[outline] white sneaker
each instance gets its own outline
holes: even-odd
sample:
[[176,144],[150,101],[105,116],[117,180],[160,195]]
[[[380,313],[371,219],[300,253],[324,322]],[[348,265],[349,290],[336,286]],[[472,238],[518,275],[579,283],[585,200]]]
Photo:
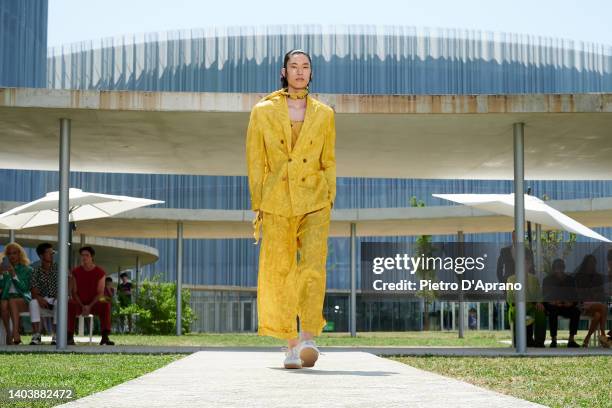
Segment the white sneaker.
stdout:
[[286,348],[285,354],[284,367],[287,369],[298,369],[302,368],[302,362],[300,359],[298,349],[300,347],[294,347],[292,348]]
[[300,342],[299,349],[299,358],[301,359],[303,367],[313,367],[318,358],[320,353],[318,349],[315,344],[314,340],[304,340]]

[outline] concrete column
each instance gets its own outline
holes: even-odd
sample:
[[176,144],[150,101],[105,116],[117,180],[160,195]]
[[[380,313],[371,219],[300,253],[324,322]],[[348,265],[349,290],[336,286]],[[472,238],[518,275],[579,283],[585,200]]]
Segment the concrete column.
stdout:
[[480,307],[481,309],[481,304],[480,302],[476,302],[476,330],[480,330],[481,322],[481,312]]
[[357,244],[356,233],[356,223],[352,222],[350,226],[350,298],[350,319],[349,324],[351,335],[351,337],[356,337],[356,285],[357,253],[356,249]]
[[177,278],[176,284],[177,288],[176,299],[176,335],[181,337],[182,333],[182,299],[181,295],[182,285],[182,278],[183,256],[183,223],[178,221],[177,226],[177,234],[176,257],[176,268]]
[[60,141],[59,164],[59,183],[58,242],[59,261],[58,270],[58,297],[56,305],[58,309],[56,341],[56,349],[61,350],[66,349],[67,345],[67,331],[68,283],[68,274],[70,253],[69,248],[69,191],[70,169],[70,154],[71,120],[63,117],[60,121]]
[[451,328],[453,331],[456,330],[456,319],[455,306],[455,302],[451,302]]
[[515,258],[515,271],[517,279],[517,283],[521,284],[522,290],[516,292],[515,318],[516,348],[517,354],[526,352],[526,313],[525,292],[526,288],[525,259],[525,250],[524,246],[525,228],[524,193],[524,123],[514,123],[513,127],[514,147],[514,190],[515,196],[514,220],[516,235]]
[[[459,308],[458,313],[459,317],[458,326],[458,338],[464,338],[465,318],[465,305],[463,299],[463,291],[460,289],[459,296]],[[457,236],[457,243],[464,243],[464,235],[463,231],[458,231]],[[463,287],[460,284],[460,288]],[[460,251],[461,253],[464,251]]]
[[9,243],[13,243],[16,242],[16,234],[15,230],[9,230],[8,234],[8,241]]
[[440,301],[440,330],[443,331],[444,329],[444,302],[442,301]]
[[493,330],[494,328],[494,303],[493,301],[489,301],[488,304],[488,330]]
[[500,318],[500,330],[505,330],[505,302],[501,301],[499,302]]

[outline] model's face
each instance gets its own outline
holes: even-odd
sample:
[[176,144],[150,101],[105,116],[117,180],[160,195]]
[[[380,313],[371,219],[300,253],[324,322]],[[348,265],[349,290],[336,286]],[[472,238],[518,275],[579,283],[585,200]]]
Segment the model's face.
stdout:
[[285,76],[289,85],[289,89],[298,90],[305,89],[308,85],[311,74],[311,66],[307,56],[303,54],[297,54],[291,56],[288,61],[286,71],[283,66],[282,75]]

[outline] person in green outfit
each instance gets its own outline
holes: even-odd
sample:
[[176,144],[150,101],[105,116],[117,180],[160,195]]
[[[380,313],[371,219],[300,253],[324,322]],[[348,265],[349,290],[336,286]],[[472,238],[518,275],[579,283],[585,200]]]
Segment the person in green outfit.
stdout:
[[[0,265],[0,300],[2,321],[7,332],[6,345],[20,344],[21,340],[19,331],[20,313],[29,311],[29,305],[32,299],[30,289],[30,283],[33,269],[29,266],[30,262],[23,248],[18,243],[10,243],[5,246],[4,256]],[[12,320],[12,331],[9,322]]]
[[[525,250],[525,257],[526,285],[525,291],[526,307],[526,325],[527,347],[544,347],[546,334],[546,329],[547,323],[544,304],[540,301],[542,298],[539,281],[535,274],[534,261],[532,252]],[[507,291],[507,301],[509,305],[508,317],[513,323],[515,320],[515,295],[514,291]],[[517,282],[516,274],[512,274],[507,278],[507,282],[513,284]]]

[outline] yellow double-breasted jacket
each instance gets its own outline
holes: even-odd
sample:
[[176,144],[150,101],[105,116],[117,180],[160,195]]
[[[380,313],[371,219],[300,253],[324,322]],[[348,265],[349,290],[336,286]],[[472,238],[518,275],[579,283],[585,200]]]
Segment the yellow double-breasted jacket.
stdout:
[[308,95],[304,120],[295,146],[291,146],[291,127],[286,96],[278,90],[261,99],[252,109],[246,137],[246,152],[251,203],[254,211],[260,210],[288,217],[304,214],[333,204],[336,192],[335,130],[335,116],[332,108]]

